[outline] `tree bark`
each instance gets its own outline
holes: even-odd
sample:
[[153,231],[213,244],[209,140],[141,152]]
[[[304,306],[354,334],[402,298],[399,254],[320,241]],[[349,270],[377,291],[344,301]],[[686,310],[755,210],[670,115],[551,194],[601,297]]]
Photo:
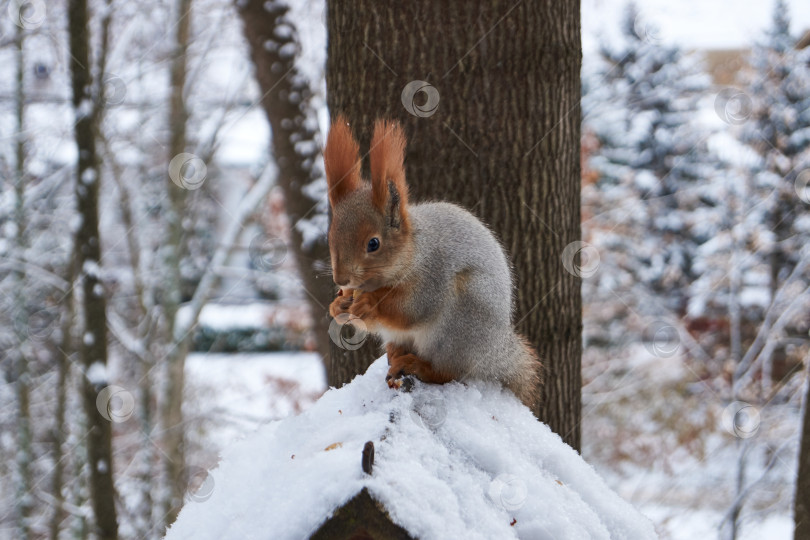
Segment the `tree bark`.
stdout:
[[[82,218],[75,241],[78,279],[81,285],[83,328],[85,334],[81,347],[81,359],[85,373],[94,364],[100,364],[105,370],[107,362],[106,304],[100,277],[101,248],[98,224],[99,167],[95,138],[98,126],[99,105],[93,101],[89,46],[89,24],[86,0],[71,0],[69,4],[70,62],[73,105],[75,113],[75,136],[78,148],[78,162],[76,182],[77,211]],[[96,408],[97,395],[104,386],[97,386],[85,376],[82,380],[82,400],[87,423],[87,447],[90,475],[90,494],[95,520],[95,533],[102,539],[117,539],[116,495],[113,482],[112,433],[111,423]]]
[[794,540],[805,540],[810,538],[810,408],[808,404],[810,400],[810,366],[806,375],[806,387],[804,399],[803,416],[801,427],[798,472],[796,486],[794,506],[794,519],[795,525]]
[[[168,279],[163,302],[165,313],[165,381],[163,389],[161,415],[164,464],[166,485],[162,502],[163,525],[167,527],[174,522],[183,504],[185,467],[184,432],[182,409],[184,386],[184,365],[188,347],[186,339],[178,341],[175,335],[176,317],[182,297],[181,290],[182,282],[180,268],[182,256],[183,232],[182,216],[186,205],[187,190],[176,184],[170,173],[166,179],[170,204],[167,210],[167,220],[168,232],[165,267]],[[169,161],[186,151],[186,127],[188,116],[185,106],[185,85],[187,73],[187,53],[191,23],[191,0],[177,0],[175,4],[175,41],[171,59],[169,107],[169,145],[167,157]],[[186,174],[183,168],[175,174]]]
[[[354,2],[328,1],[328,49],[327,72],[328,105],[332,115],[343,113],[350,120],[363,152],[367,151],[374,119],[381,116],[401,121],[408,136],[406,172],[413,200],[441,199],[455,202],[473,211],[496,232],[513,259],[517,287],[516,326],[537,347],[546,368],[542,405],[534,412],[575,449],[580,449],[581,379],[581,314],[580,279],[565,270],[562,261],[564,247],[580,239],[580,33],[578,1],[515,2],[504,0],[482,3],[455,1],[437,3],[424,0],[402,3],[366,0]],[[425,81],[434,88],[403,101],[403,89],[413,81]],[[351,356],[361,368],[363,353]]]
[[[272,130],[272,147],[279,173],[278,180],[284,194],[287,212],[291,225],[291,249],[296,259],[301,279],[314,320],[318,350],[324,360],[329,386],[339,386],[352,378],[339,374],[345,365],[341,356],[336,356],[334,349],[330,350],[328,306],[336,292],[335,286],[325,272],[329,267],[329,253],[325,234],[316,240],[305,243],[301,232],[296,226],[299,221],[312,218],[324,203],[302,189],[322,176],[316,164],[320,157],[317,141],[318,132],[314,127],[315,113],[311,104],[311,83],[296,68],[297,55],[287,51],[299,49],[297,30],[287,16],[288,8],[284,2],[265,2],[261,0],[249,0],[240,4],[239,8],[262,96],[261,102]],[[359,372],[352,367],[350,376]]]

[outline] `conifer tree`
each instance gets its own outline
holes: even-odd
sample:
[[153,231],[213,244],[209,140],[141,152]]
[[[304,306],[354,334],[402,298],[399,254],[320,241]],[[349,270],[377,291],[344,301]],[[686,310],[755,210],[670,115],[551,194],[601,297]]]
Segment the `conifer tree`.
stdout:
[[698,97],[708,89],[708,79],[692,57],[685,55],[678,46],[662,43],[632,3],[627,7],[622,24],[622,37],[616,46],[602,46],[599,66],[590,74],[586,73],[587,95],[583,104],[586,130],[594,134],[599,143],[590,163],[599,178],[589,191],[593,197],[595,218],[591,226],[597,230],[605,224],[609,232],[599,237],[603,247],[613,252],[622,268],[631,274],[633,281],[648,287],[674,314],[683,315],[688,301],[685,291],[694,278],[693,257],[698,244],[705,240],[692,230],[690,213],[700,204],[694,188],[712,171],[706,148],[707,132],[695,123]]
[[772,297],[797,262],[795,256],[810,234],[810,199],[804,189],[810,170],[810,49],[797,49],[797,38],[790,33],[790,13],[784,0],[778,0],[775,5],[771,25],[763,37],[754,47],[750,62],[753,68],[749,90],[751,105],[751,118],[744,124],[743,138],[762,158],[762,167],[754,177],[757,188],[770,193],[766,201],[766,221],[770,234],[770,242],[764,246],[770,257],[770,287]]

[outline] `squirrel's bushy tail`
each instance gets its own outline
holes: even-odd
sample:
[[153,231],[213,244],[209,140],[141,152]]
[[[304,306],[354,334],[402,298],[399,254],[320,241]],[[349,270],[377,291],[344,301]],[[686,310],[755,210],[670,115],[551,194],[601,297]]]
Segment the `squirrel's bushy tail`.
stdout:
[[519,346],[516,355],[516,373],[512,379],[506,382],[506,386],[515,393],[522,403],[534,411],[540,400],[543,367],[538,355],[526,338],[520,335],[516,335]]

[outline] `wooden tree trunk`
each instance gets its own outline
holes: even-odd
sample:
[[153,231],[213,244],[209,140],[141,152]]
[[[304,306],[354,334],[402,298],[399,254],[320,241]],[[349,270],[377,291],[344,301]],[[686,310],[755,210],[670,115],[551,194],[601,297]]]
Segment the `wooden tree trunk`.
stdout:
[[[92,81],[89,48],[89,24],[86,0],[71,0],[69,4],[70,62],[73,105],[75,113],[75,136],[78,148],[78,162],[76,184],[77,210],[82,219],[76,237],[76,259],[78,279],[81,285],[81,292],[84,336],[80,355],[85,374],[94,363],[106,370],[107,358],[107,334],[106,303],[100,276],[101,249],[98,222],[99,166],[95,140],[99,110],[91,94]],[[99,387],[85,376],[82,380],[82,400],[87,423],[87,448],[90,476],[90,496],[95,518],[95,531],[100,539],[117,539],[116,495],[113,480],[112,439],[112,423],[97,410],[96,399],[103,387]]]
[[[161,407],[162,441],[166,484],[162,504],[162,513],[166,527],[174,522],[183,504],[185,467],[184,432],[182,409],[184,386],[184,368],[187,351],[186,339],[177,340],[175,334],[176,315],[182,298],[180,265],[182,256],[183,230],[183,213],[186,207],[187,189],[176,184],[177,179],[167,175],[166,182],[170,202],[167,214],[168,232],[165,267],[168,277],[163,306],[165,310],[165,379]],[[188,116],[185,106],[184,94],[187,71],[187,57],[191,20],[191,0],[176,0],[175,5],[175,39],[170,70],[169,123],[169,145],[167,157],[169,161],[186,151],[186,125]],[[186,174],[182,168],[177,174]]]
[[[328,1],[328,49],[327,72],[328,105],[332,114],[344,113],[350,121],[364,153],[368,148],[371,127],[376,117],[396,118],[403,124],[409,139],[405,168],[413,200],[444,199],[466,206],[492,227],[510,254],[514,265],[517,289],[516,326],[537,348],[546,367],[542,405],[534,412],[575,449],[580,448],[581,380],[581,312],[580,279],[565,270],[562,261],[564,247],[580,239],[580,46],[579,2],[575,0],[520,2],[505,0],[483,3],[459,1],[382,2],[366,0],[353,2]],[[350,357],[359,370],[369,357],[361,353]],[[424,88],[412,99],[403,89]]]
[[306,192],[304,188],[319,177],[316,163],[320,158],[317,142],[317,131],[312,125],[316,115],[312,108],[310,84],[296,68],[297,54],[287,54],[291,47],[298,48],[298,39],[296,27],[286,16],[288,8],[283,2],[265,2],[261,0],[249,0],[238,4],[262,96],[261,102],[272,131],[272,147],[279,173],[278,182],[284,194],[287,214],[290,222],[291,250],[296,259],[301,279],[313,316],[318,349],[329,373],[329,321],[327,309],[335,293],[334,284],[325,272],[329,267],[329,253],[325,235],[316,240],[305,243],[300,229],[296,226],[301,220],[310,219],[317,213],[319,201]]
[[810,400],[810,368],[808,368],[806,376],[806,387],[804,401],[803,421],[801,426],[798,473],[796,485],[794,508],[794,519],[795,525],[794,540],[805,540],[810,538],[810,408],[808,404]]

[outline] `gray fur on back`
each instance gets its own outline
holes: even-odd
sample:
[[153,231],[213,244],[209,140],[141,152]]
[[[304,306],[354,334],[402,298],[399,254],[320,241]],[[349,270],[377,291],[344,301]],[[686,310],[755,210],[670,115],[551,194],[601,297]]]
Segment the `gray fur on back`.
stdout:
[[457,378],[462,381],[466,377],[501,381],[507,384],[520,378],[521,362],[514,361],[524,355],[521,344],[512,327],[512,275],[505,252],[491,231],[469,212],[451,203],[435,202],[412,205],[408,207],[415,244],[415,259],[405,280],[416,284],[418,292],[407,308],[419,325],[407,331],[380,330],[383,340],[412,347],[419,356],[429,359],[435,368],[463,375]]

